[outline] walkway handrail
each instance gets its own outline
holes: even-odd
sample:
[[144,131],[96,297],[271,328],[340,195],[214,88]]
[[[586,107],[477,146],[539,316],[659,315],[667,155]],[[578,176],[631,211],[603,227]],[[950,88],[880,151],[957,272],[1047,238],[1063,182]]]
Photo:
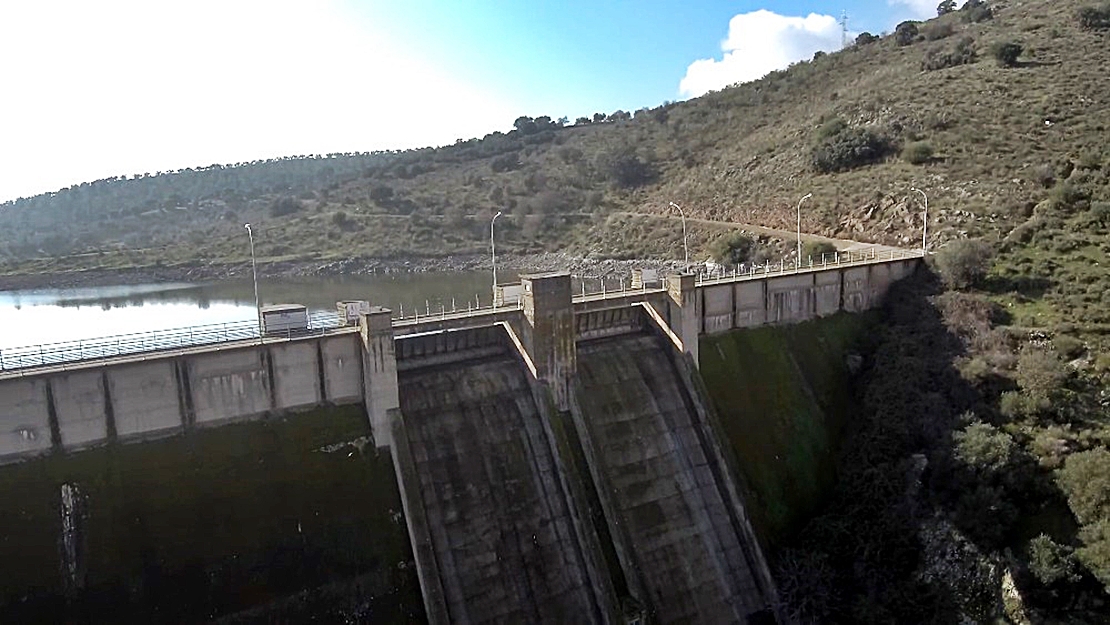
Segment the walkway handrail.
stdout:
[[[99,338],[0,349],[0,372],[71,363],[110,357],[200,346],[246,339],[259,339],[257,321],[249,320],[103,337]],[[825,254],[819,259],[808,258],[805,262],[788,264],[782,259],[778,264],[738,265],[731,271],[699,272],[694,280],[696,285],[719,284],[732,281],[749,280],[841,267],[871,264],[922,257],[922,251],[871,248],[860,252],[845,251]],[[437,313],[426,303],[424,314],[417,312],[406,316],[403,307],[394,312],[393,323],[399,326],[411,326],[430,321],[454,319],[519,310],[524,302],[518,299],[510,302],[494,302],[482,307],[481,301],[469,302],[464,310],[453,300],[450,312],[443,303]],[[320,311],[309,313],[308,329],[283,332],[267,332],[260,340],[289,338],[296,336],[323,334],[340,328],[338,312]],[[573,301],[579,303],[625,297],[637,293],[645,295],[666,292],[665,284],[651,287],[644,283],[638,288],[625,287],[625,280],[621,280],[619,289],[607,289],[603,278],[600,291],[587,292],[584,281],[581,294],[573,295]]]
[[[200,346],[239,340],[259,338],[257,321],[250,320],[126,334],[94,338],[0,349],[0,371],[5,371],[85,361],[103,358]],[[323,311],[310,314],[306,330],[267,331],[261,340],[290,338],[294,336],[323,334],[339,327],[338,313]]]

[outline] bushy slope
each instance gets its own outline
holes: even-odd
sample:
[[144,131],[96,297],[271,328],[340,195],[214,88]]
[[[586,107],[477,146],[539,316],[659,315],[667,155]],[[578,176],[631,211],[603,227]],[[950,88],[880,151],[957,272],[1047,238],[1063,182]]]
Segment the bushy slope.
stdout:
[[[964,234],[1004,235],[1050,192],[1047,187],[1082,160],[1106,167],[1105,135],[1110,119],[1106,32],[1083,28],[1076,16],[1082,1],[1029,0],[994,4],[993,19],[971,24],[960,11],[921,26],[918,40],[901,47],[891,36],[805,62],[759,80],[684,102],[626,114],[610,114],[605,122],[573,125],[526,121],[516,130],[450,146],[376,158],[334,175],[321,175],[319,159],[303,159],[316,175],[290,176],[273,184],[255,184],[242,177],[223,186],[167,183],[156,190],[105,196],[71,191],[0,206],[0,257],[15,260],[93,251],[67,265],[171,263],[197,259],[230,263],[244,258],[242,221],[258,225],[260,254],[266,259],[425,255],[485,250],[489,216],[499,209],[508,213],[499,225],[507,250],[560,249],[581,253],[675,255],[680,251],[673,224],[653,216],[668,214],[668,201],[680,202],[691,216],[787,227],[793,225],[795,203],[804,193],[815,193],[803,212],[804,231],[911,246],[921,234],[920,208],[909,190],[915,185],[930,194],[933,243]],[[851,132],[871,131],[886,147],[876,163],[825,175],[813,165],[813,147],[837,121]],[[932,71],[922,70],[924,60],[956,48],[964,38],[963,49],[976,51],[975,62]],[[1000,42],[1020,42],[1024,49],[1016,67],[1003,67],[990,57],[991,46]],[[913,141],[928,148],[906,162],[898,152]],[[715,235],[695,225],[696,242],[702,254]]]

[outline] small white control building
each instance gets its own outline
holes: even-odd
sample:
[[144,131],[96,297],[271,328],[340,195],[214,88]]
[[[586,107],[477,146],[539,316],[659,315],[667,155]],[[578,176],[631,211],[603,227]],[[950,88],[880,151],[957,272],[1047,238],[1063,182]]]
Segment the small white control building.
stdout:
[[297,304],[279,304],[262,307],[261,311],[263,330],[265,334],[287,334],[308,331],[308,315],[306,306]]

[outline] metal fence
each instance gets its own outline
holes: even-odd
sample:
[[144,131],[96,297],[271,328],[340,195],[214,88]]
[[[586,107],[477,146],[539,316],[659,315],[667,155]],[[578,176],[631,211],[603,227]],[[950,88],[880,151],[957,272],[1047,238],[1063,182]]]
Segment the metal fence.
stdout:
[[697,285],[747,279],[751,279],[813,271],[819,271],[832,267],[870,264],[900,260],[921,258],[924,254],[918,250],[907,250],[870,248],[862,251],[843,251],[824,254],[819,258],[809,257],[799,263],[797,259],[789,263],[784,259],[777,263],[753,264],[744,264],[728,267],[718,265],[711,268],[700,265],[696,280]]
[[274,341],[303,336],[324,334],[339,327],[338,313],[325,311],[309,314],[308,328],[265,333],[260,339],[257,322],[253,320],[129,334],[4,349],[0,350],[0,371],[5,371],[71,363],[96,359],[194,347],[239,340]]
[[[239,340],[282,340],[299,336],[324,334],[339,327],[338,313],[330,311],[320,311],[309,314],[308,329],[266,333],[260,339],[256,320],[208,325],[4,349],[0,350],[0,371],[5,371],[71,363],[95,359],[194,347]],[[837,252],[789,264],[784,261],[759,265],[739,265],[729,268],[698,266],[696,285],[709,284],[820,270],[830,267],[859,265],[922,257],[921,251],[872,248],[857,252]],[[462,318],[479,314],[489,314],[521,308],[523,301],[485,305],[477,298],[473,301],[468,301],[464,307],[452,300],[450,310],[444,303],[436,311],[427,301],[423,311],[400,308],[392,313],[395,325],[415,325],[422,322]],[[607,288],[605,281],[600,281],[600,291],[588,291],[585,281],[581,281],[581,293],[574,296],[574,301],[583,302],[626,295],[630,292],[646,293],[664,291],[663,285],[649,287],[645,284],[638,288],[626,287],[622,278],[617,289]]]

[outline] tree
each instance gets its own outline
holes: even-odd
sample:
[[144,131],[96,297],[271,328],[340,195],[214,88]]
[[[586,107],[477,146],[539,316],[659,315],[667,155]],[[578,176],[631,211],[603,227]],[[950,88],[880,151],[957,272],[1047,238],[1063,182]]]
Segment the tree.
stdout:
[[535,133],[538,129],[537,123],[533,118],[526,116],[521,116],[516,119],[513,124],[515,129],[526,135]]
[[730,266],[745,263],[750,259],[755,246],[755,241],[750,237],[741,233],[734,233],[717,239],[711,250],[715,261],[723,265]]
[[942,16],[955,11],[956,9],[956,4],[955,0],[944,0],[937,6],[937,12],[938,16]]
[[919,34],[919,30],[916,22],[912,21],[905,21],[898,24],[895,31],[895,41],[900,46],[906,46],[914,43],[917,39]]
[[990,267],[993,254],[991,247],[985,242],[978,240],[961,239],[952,242],[942,248],[935,256],[936,266],[941,277],[950,288],[962,289],[974,286],[984,278]]
[[578,117],[575,121],[575,125],[583,125],[591,123],[591,119],[587,117]]
[[1059,581],[1065,580],[1069,582],[1079,581],[1080,577],[1076,569],[1076,564],[1072,549],[1065,545],[1058,544],[1045,534],[1041,534],[1029,542],[1028,548],[1029,568],[1034,577],[1047,586]]
[[1002,67],[1016,67],[1018,59],[1023,51],[1023,47],[1020,43],[1012,41],[1006,42],[997,42],[991,46],[991,54]]
[[1067,457],[1058,475],[1060,485],[1076,518],[1084,525],[1093,524],[1099,521],[1110,521],[1110,452],[1104,447],[1098,447],[1086,451],[1075,453]]
[[879,37],[870,33],[865,31],[861,33],[856,37],[855,42],[855,46],[864,46],[872,43],[878,41]]
[[963,21],[970,23],[976,23],[988,20],[993,18],[993,10],[982,0],[968,0],[960,10],[962,14]]

